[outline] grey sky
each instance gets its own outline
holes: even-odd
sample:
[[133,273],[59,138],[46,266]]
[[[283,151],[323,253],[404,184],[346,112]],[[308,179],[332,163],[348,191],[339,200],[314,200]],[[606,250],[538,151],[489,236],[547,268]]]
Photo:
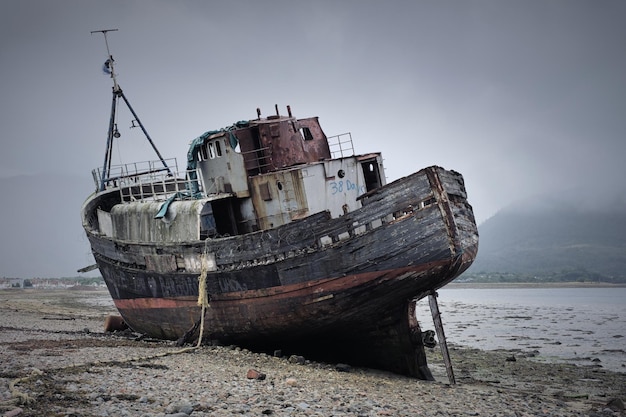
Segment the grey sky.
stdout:
[[[266,114],[290,104],[296,117],[318,116],[327,135],[352,131],[357,152],[382,151],[390,181],[434,163],[462,173],[479,223],[518,199],[547,192],[556,193],[580,184],[589,186],[590,193],[599,189],[623,190],[626,171],[626,2],[569,0],[539,1],[221,1],[54,1],[10,0],[0,2],[0,34],[2,151],[0,155],[0,178],[20,174],[58,172],[85,176],[102,163],[111,101],[111,80],[100,71],[107,54],[102,35],[89,35],[92,30],[118,28],[108,36],[122,88],[165,157],[177,157],[183,169],[188,142],[207,130],[223,127],[242,119],[254,118],[257,106]],[[124,110],[117,120],[123,139],[114,152],[125,163],[154,157]]]

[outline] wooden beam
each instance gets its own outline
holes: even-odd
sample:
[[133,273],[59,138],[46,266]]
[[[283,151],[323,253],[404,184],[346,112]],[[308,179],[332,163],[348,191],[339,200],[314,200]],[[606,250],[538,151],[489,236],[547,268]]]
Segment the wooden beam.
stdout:
[[437,293],[433,291],[428,295],[430,308],[440,346],[448,377],[450,384],[453,385],[456,383],[452,366],[442,323],[437,301]]

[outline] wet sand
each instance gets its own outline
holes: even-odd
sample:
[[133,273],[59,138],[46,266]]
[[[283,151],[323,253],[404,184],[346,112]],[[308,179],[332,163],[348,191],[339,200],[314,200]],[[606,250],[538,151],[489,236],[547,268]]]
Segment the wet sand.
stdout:
[[[485,351],[452,346],[451,353],[457,385],[449,385],[438,347],[428,350],[429,364],[437,382],[425,382],[371,369],[339,368],[335,365],[278,358],[233,347],[202,347],[197,350],[174,354],[179,349],[170,342],[147,340],[132,332],[104,333],[104,319],[115,311],[106,290],[12,290],[0,290],[0,413],[10,416],[186,416],[263,415],[288,416],[404,416],[429,415],[452,416],[464,415],[485,416],[600,416],[625,415],[622,402],[626,400],[626,374],[609,372],[599,367],[537,362],[517,350]],[[266,376],[262,379],[249,379],[248,372],[253,368]]]
[[[626,335],[626,287],[608,284],[601,286],[576,283],[566,285],[559,283],[554,285],[533,285],[505,284],[475,286],[477,285],[454,284],[447,286],[439,292],[439,302],[448,339],[463,346],[486,350],[515,350],[532,356],[539,361],[558,361],[583,365],[601,366],[606,369],[618,372],[626,372],[626,346],[624,342]],[[420,301],[417,311],[418,318],[426,329],[432,327],[432,320],[427,301]]]

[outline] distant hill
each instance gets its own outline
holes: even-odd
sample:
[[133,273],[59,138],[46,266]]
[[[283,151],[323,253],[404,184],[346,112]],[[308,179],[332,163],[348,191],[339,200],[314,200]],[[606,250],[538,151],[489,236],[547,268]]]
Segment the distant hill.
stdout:
[[478,256],[473,265],[461,279],[488,281],[585,281],[626,282],[626,201],[615,193],[612,198],[591,198],[588,194],[571,192],[566,199],[553,196],[526,201],[504,209],[479,226],[480,239]]
[[[470,269],[460,278],[485,281],[593,281],[626,282],[626,192],[611,191],[609,196],[600,196],[587,189],[569,192],[563,196],[553,195],[520,202],[499,212],[479,226],[480,239],[478,257]],[[80,220],[80,208],[84,199],[95,189],[91,177],[58,174],[0,178],[0,192],[3,197],[0,206],[0,277],[14,278],[57,277],[74,277],[77,269],[92,264],[93,260]]]

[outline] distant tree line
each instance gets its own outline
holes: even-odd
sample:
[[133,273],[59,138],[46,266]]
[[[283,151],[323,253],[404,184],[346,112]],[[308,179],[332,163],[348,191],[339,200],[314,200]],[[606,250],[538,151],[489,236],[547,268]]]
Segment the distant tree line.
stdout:
[[457,282],[497,283],[552,283],[565,282],[588,283],[626,283],[626,276],[611,276],[587,270],[583,268],[574,268],[570,269],[566,269],[556,272],[548,272],[540,274],[534,274],[507,272],[471,272],[465,273],[455,281]]
[[79,276],[75,277],[49,278],[40,277],[21,279],[4,277],[0,278],[0,282],[10,282],[12,288],[31,288],[52,283],[58,285],[75,286],[73,285],[91,286],[104,285],[104,281],[101,276],[93,277],[82,277]]

